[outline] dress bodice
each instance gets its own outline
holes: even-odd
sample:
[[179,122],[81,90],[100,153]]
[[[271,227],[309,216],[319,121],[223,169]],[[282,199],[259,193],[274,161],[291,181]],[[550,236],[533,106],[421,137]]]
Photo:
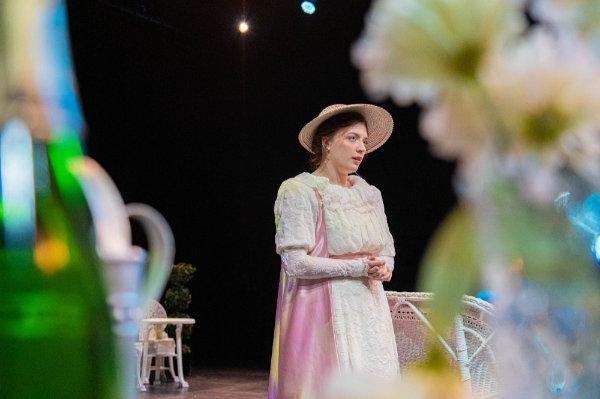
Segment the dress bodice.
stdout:
[[305,172],[283,182],[279,190],[275,206],[277,252],[281,254],[286,247],[303,247],[310,252],[314,246],[314,228],[318,214],[319,203],[315,192],[315,188],[322,198],[324,219],[326,226],[329,255],[338,255],[361,252],[365,252],[392,257],[395,255],[393,240],[389,230],[380,191],[355,174],[348,177],[353,186],[347,188],[330,183],[326,177],[318,176]]

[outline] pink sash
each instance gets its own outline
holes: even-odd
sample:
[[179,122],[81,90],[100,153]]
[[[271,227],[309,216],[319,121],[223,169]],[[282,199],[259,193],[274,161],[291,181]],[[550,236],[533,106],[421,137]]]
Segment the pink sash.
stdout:
[[[284,272],[286,265],[282,264],[279,287],[268,393],[268,399],[300,399],[317,397],[329,375],[340,371],[333,328],[330,279],[307,279],[291,278]],[[328,257],[326,232],[320,195],[315,191],[319,201],[319,209],[315,237],[316,245],[309,255],[320,257]]]

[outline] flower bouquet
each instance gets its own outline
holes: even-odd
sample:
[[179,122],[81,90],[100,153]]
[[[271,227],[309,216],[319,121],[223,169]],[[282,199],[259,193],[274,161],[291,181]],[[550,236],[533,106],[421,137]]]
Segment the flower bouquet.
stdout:
[[[451,397],[549,398],[592,398],[600,391],[600,348],[597,337],[600,330],[600,271],[596,265],[600,239],[600,197],[592,194],[600,189],[600,2],[580,0],[379,0],[374,2],[366,20],[365,30],[352,50],[352,58],[360,71],[364,89],[377,101],[389,96],[399,105],[416,103],[422,107],[420,130],[437,156],[456,161],[455,186],[459,201],[432,239],[421,267],[420,290],[435,292],[431,321],[435,331],[446,331],[461,308],[461,296],[484,290],[495,297],[496,319],[493,343],[498,390],[494,392],[455,390]],[[428,359],[418,367],[408,371],[392,397],[450,397],[422,387],[428,384],[442,384],[453,379],[434,339]]]

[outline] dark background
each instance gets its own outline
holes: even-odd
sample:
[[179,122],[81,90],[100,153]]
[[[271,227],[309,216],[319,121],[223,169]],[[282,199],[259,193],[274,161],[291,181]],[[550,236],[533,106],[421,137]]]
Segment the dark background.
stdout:
[[[145,202],[155,207],[165,216],[174,231],[177,247],[176,262],[190,262],[198,269],[192,284],[193,299],[190,312],[197,322],[191,343],[195,367],[224,367],[269,368],[280,259],[274,252],[273,202],[280,182],[307,169],[306,154],[296,140],[298,130],[328,104],[369,102],[360,87],[358,73],[349,60],[349,49],[361,32],[370,1],[319,0],[317,13],[311,16],[302,13],[298,0],[249,1],[203,0],[73,0],[69,2],[71,36],[77,74],[89,135],[87,139],[88,153],[107,169],[127,202]],[[389,222],[396,244],[396,270],[387,290],[414,290],[418,263],[432,232],[454,201],[451,186],[452,164],[432,158],[417,129],[418,108],[400,108],[388,102],[380,104],[391,112],[397,125],[389,143],[370,156],[358,173],[382,190]],[[243,37],[236,28],[245,8],[252,30]]]

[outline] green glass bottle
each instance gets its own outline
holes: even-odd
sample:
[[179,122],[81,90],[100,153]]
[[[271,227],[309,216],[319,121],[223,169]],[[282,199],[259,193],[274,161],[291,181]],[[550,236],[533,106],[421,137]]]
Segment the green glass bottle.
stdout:
[[[45,53],[38,54],[23,50],[23,34],[44,34],[40,26],[41,20],[55,25],[66,24],[64,4],[60,1],[30,0],[2,0],[0,26],[0,88],[5,94],[0,101],[0,352],[0,398],[119,398],[120,375],[100,262],[96,255],[91,216],[80,186],[69,169],[69,164],[83,156],[78,126],[69,127],[76,118],[45,93],[36,89],[40,81],[32,78],[33,71],[45,62]],[[53,80],[52,72],[41,80]],[[53,16],[45,20],[40,15]],[[58,81],[65,76],[55,76]]]
[[[5,201],[10,204],[11,198],[6,198],[3,185],[3,246],[0,252],[0,339],[3,343],[3,360],[0,364],[0,398],[118,398],[116,389],[118,372],[110,320],[105,300],[105,294],[91,234],[91,225],[85,202],[76,182],[63,167],[73,144],[61,142],[49,143],[34,141],[31,147],[35,205],[34,225],[30,226],[14,218],[25,217],[25,213],[14,215],[4,211]],[[19,121],[11,120],[2,135],[14,134],[10,127]],[[3,177],[8,173],[21,173],[8,167],[1,170]],[[11,227],[11,223],[21,227],[21,231]]]

